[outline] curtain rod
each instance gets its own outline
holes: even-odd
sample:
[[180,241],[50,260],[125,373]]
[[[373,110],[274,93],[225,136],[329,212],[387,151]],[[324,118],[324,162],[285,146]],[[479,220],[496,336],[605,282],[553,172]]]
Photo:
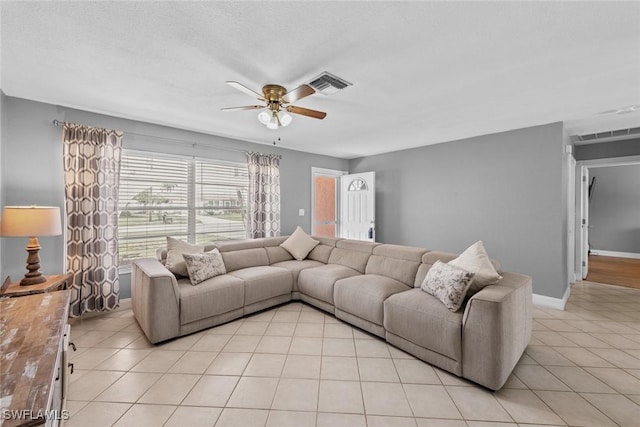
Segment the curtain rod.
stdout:
[[[178,139],[158,136],[154,135],[143,134],[127,131],[123,131],[124,134],[153,138],[169,141],[177,142],[185,145],[189,145],[193,147],[198,146],[196,145],[212,148],[231,151],[240,152],[246,154],[249,152],[241,149],[224,147],[214,146],[208,146],[204,144],[195,142]],[[64,126],[65,122],[54,119],[52,122],[54,126]]]

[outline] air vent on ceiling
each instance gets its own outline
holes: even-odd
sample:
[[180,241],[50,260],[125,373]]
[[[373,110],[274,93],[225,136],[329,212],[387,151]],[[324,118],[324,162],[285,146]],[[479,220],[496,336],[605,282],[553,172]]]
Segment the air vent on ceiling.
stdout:
[[578,135],[572,135],[571,138],[572,142],[577,143],[590,143],[603,142],[616,139],[627,139],[640,136],[640,127],[634,127],[636,128],[623,129],[611,131],[600,132],[588,134]]
[[327,95],[333,94],[343,89],[352,84],[343,79],[325,71],[321,74],[310,81],[308,84],[318,92]]

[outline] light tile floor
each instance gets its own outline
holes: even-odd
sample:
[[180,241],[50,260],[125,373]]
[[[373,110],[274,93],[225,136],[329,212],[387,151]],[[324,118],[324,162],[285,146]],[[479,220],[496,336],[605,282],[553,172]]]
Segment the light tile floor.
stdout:
[[306,304],[293,302],[230,323],[155,346],[147,342],[129,309],[97,317],[72,321],[72,339],[79,349],[70,355],[76,370],[71,377],[67,406],[71,415],[68,426],[265,426],[472,427],[555,425],[559,426],[640,426],[640,290],[582,282],[575,285],[565,311],[534,308],[533,339],[504,388],[495,393],[420,361],[374,337]]

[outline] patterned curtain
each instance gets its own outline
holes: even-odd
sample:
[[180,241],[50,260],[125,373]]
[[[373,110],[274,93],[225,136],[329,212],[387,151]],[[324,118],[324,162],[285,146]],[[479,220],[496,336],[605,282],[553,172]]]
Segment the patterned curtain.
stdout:
[[70,313],[74,318],[88,311],[112,310],[118,307],[119,295],[117,226],[118,188],[122,147],[122,132],[65,123],[63,131],[63,151],[67,225],[66,237],[67,243],[67,271],[73,275]]
[[249,238],[273,237],[280,235],[280,175],[279,170],[280,156],[249,152],[247,156],[249,179],[248,212],[247,223],[247,233]]

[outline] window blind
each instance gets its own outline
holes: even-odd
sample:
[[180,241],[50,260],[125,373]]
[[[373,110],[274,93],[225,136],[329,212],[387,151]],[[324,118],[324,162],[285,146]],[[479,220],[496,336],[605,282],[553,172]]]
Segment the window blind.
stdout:
[[245,226],[248,184],[247,168],[245,164],[225,162],[208,159],[142,153],[125,150],[121,161],[119,205],[119,225],[118,230],[120,264],[127,264],[132,259],[143,257],[155,257],[155,250],[166,245],[166,235],[194,243],[246,238]]

